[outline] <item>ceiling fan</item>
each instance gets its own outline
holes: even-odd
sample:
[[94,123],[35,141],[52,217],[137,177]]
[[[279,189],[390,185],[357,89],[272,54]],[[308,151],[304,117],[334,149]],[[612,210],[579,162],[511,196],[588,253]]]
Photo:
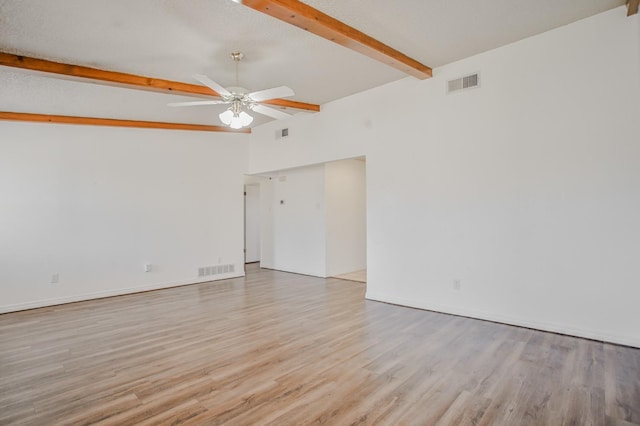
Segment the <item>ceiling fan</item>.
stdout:
[[221,95],[221,100],[194,101],[170,103],[167,105],[178,107],[223,104],[230,104],[231,106],[219,115],[220,120],[226,125],[234,129],[239,129],[250,124],[254,118],[246,111],[252,111],[277,119],[282,119],[292,117],[289,113],[263,105],[261,102],[277,98],[289,97],[294,95],[294,91],[290,88],[286,86],[282,86],[264,90],[249,93],[247,89],[239,86],[238,81],[238,63],[245,56],[240,52],[231,52],[231,58],[234,60],[236,68],[236,86],[225,88],[208,77],[204,75],[195,75],[192,77]]

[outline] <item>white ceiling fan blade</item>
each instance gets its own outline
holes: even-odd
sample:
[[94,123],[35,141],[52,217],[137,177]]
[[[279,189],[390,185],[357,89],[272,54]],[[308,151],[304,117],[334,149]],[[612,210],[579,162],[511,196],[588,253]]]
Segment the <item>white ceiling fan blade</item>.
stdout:
[[206,101],[196,101],[178,102],[166,104],[169,106],[175,107],[190,106],[211,105],[228,103],[222,100],[208,100]]
[[260,102],[271,99],[288,97],[294,95],[294,91],[290,88],[286,86],[277,87],[260,91],[249,93],[247,96],[256,102]]
[[291,117],[292,115],[283,111],[263,105],[259,104],[255,104],[252,108],[255,112],[277,119],[285,119]]
[[197,74],[192,77],[208,87],[212,89],[222,96],[228,96],[232,94],[219,84],[212,80],[208,77],[204,75]]

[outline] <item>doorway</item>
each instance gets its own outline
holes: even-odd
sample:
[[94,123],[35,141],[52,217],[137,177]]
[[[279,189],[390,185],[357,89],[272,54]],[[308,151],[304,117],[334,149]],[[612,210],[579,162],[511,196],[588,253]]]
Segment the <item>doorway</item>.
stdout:
[[366,222],[366,158],[358,158],[325,163],[326,253],[326,260],[327,276],[366,283],[366,241],[367,237]]

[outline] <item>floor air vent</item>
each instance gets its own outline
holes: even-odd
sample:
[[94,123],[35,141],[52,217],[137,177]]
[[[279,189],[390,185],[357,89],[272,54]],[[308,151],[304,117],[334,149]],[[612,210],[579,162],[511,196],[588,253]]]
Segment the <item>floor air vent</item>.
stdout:
[[232,273],[236,272],[235,271],[235,264],[224,264],[226,265],[221,265],[202,267],[198,268],[198,276],[203,277],[213,275]]
[[467,89],[479,87],[479,73],[474,74],[470,75],[459,78],[453,80],[449,80],[447,84],[447,93],[455,92]]

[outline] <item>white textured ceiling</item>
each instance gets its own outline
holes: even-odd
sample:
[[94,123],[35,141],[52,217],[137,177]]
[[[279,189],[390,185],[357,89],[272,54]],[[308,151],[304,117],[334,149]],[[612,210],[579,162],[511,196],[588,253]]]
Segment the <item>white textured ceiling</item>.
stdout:
[[[402,73],[366,57],[229,0],[0,0],[0,50],[7,52],[106,69],[195,83],[190,77],[195,73],[206,74],[225,86],[235,85],[234,65],[227,55],[234,50],[243,51],[246,56],[240,67],[240,84],[252,91],[282,85],[289,85],[297,93],[292,99],[320,104],[405,77]],[[435,67],[516,41],[624,4],[623,0],[399,0],[305,0],[308,4],[370,35],[431,67]],[[55,80],[0,67],[0,110],[218,124],[213,113],[225,108],[220,106],[175,109],[166,107],[166,103],[187,98]]]

